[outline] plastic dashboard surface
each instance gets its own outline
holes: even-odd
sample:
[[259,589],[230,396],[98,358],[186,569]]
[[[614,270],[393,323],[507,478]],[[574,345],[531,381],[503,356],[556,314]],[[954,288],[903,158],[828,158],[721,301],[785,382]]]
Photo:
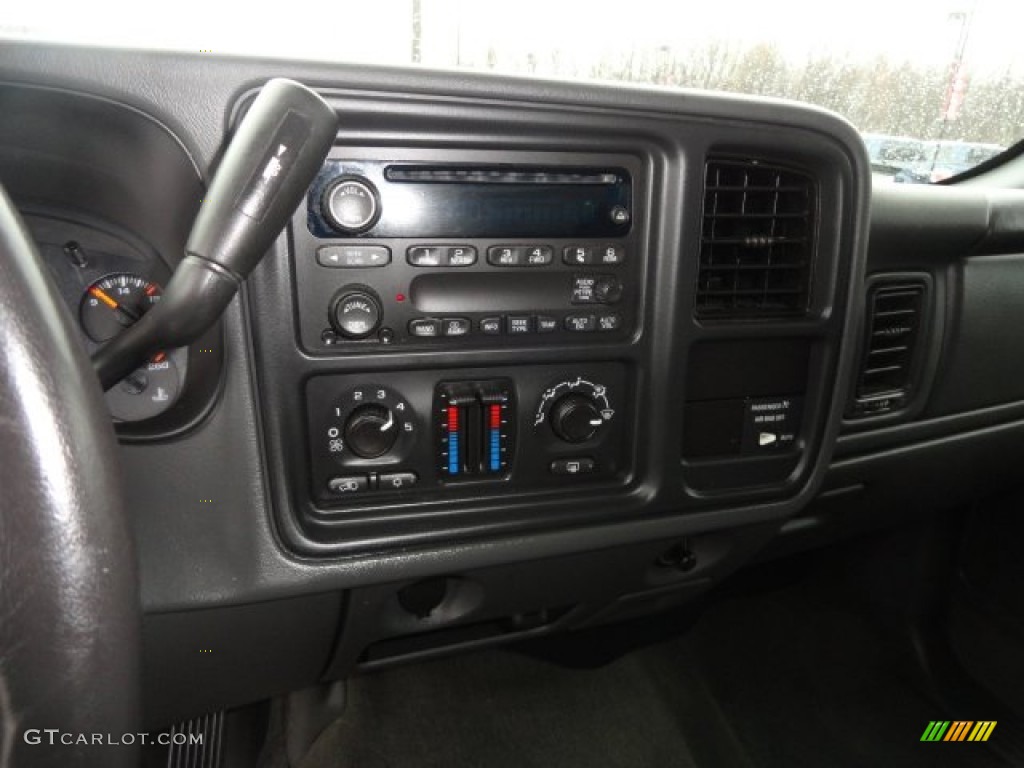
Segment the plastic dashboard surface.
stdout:
[[[636,325],[620,335],[561,336],[556,344],[541,337],[464,346],[442,339],[381,349],[355,344],[321,351],[303,342],[297,260],[311,258],[296,242],[296,227],[272,249],[224,320],[223,366],[216,406],[183,436],[123,449],[128,502],[137,514],[144,603],[149,611],[246,602],[545,557],[783,520],[804,507],[821,484],[837,436],[855,350],[850,335],[865,255],[870,180],[863,148],[853,128],[832,114],[791,104],[679,92],[210,56],[11,44],[0,51],[2,81],[56,93],[74,93],[152,123],[206,179],[238,113],[258,86],[273,76],[290,76],[319,89],[343,115],[335,155],[398,157],[409,162],[467,152],[500,163],[539,155],[556,164],[602,161],[632,169],[635,212],[630,231],[633,262],[608,271],[629,275]],[[312,382],[339,377],[338,397],[354,382],[413,381],[398,394],[417,406],[425,435],[435,436],[434,398],[441,383],[511,379],[520,416],[535,413],[546,388],[609,366],[623,378],[614,388],[614,471],[563,482],[551,474],[550,461],[536,462],[543,470],[494,483],[444,483],[438,464],[423,469],[412,495],[371,495],[327,504],[314,477],[307,391]],[[719,323],[696,319],[694,312],[699,267],[706,161],[749,159],[810,175],[817,189],[816,256],[805,316]],[[775,398],[800,400],[801,414],[790,451],[746,453],[743,402]],[[718,402],[734,435],[718,454],[685,442],[693,404]],[[79,146],[109,144],[78,120]],[[314,302],[310,310],[324,329],[329,308]],[[571,308],[539,308],[527,314],[570,314]],[[58,118],[49,124],[56,135],[73,129]],[[137,185],[125,203],[147,199]],[[132,226],[130,208],[122,204],[121,223]],[[113,202],[105,218],[120,220]],[[295,219],[305,228],[307,210]]]

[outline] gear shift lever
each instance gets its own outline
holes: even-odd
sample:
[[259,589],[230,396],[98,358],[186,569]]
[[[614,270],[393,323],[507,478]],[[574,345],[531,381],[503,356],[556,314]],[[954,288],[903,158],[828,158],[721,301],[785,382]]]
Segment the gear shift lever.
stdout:
[[174,273],[159,302],[134,325],[93,354],[93,364],[105,391],[136,369],[150,355],[159,350],[184,346],[196,340],[217,320],[250,272],[254,269],[284,227],[322,165],[338,131],[337,113],[317,94],[294,81],[274,78],[263,87],[236,131],[215,174],[187,242],[185,257]]

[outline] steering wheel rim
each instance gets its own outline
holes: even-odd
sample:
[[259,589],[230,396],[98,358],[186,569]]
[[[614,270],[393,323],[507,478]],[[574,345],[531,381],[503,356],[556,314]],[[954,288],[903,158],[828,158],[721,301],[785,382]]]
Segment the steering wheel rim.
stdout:
[[122,745],[124,734],[138,734],[141,718],[140,667],[141,625],[135,552],[118,476],[118,446],[92,367],[21,218],[0,185],[0,708],[5,708],[0,768],[59,766],[66,768],[126,768],[139,765],[138,744]]

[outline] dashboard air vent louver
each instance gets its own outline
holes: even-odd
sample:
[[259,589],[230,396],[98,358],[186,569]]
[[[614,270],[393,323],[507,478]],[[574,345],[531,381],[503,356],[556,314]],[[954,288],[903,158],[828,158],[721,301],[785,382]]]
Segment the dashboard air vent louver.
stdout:
[[870,295],[867,322],[867,336],[856,391],[854,415],[873,415],[901,409],[909,398],[914,364],[922,319],[925,286],[918,283],[891,282],[876,286]]
[[809,307],[811,266],[814,250],[816,188],[811,178],[803,173],[750,161],[712,160],[706,164],[704,206],[695,314],[702,319],[736,319],[804,316]]

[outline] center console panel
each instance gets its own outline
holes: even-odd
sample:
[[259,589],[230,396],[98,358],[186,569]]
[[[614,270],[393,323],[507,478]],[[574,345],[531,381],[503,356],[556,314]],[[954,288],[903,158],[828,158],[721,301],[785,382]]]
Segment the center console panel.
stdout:
[[[845,337],[853,275],[862,256],[866,187],[852,132],[822,115],[793,109],[785,126],[767,113],[735,121],[728,105],[705,103],[702,118],[583,110],[567,132],[564,112],[479,102],[453,112],[443,97],[418,103],[414,114],[388,96],[332,95],[346,119],[337,144],[291,222],[287,246],[265,260],[251,282],[249,295],[268,464],[280,531],[289,547],[307,556],[353,556],[547,532],[574,537],[608,532],[612,546],[627,538],[665,539],[681,532],[786,519],[808,501],[824,474],[844,404],[836,389],[854,354]],[[289,301],[291,313],[265,312],[265,305]]]

